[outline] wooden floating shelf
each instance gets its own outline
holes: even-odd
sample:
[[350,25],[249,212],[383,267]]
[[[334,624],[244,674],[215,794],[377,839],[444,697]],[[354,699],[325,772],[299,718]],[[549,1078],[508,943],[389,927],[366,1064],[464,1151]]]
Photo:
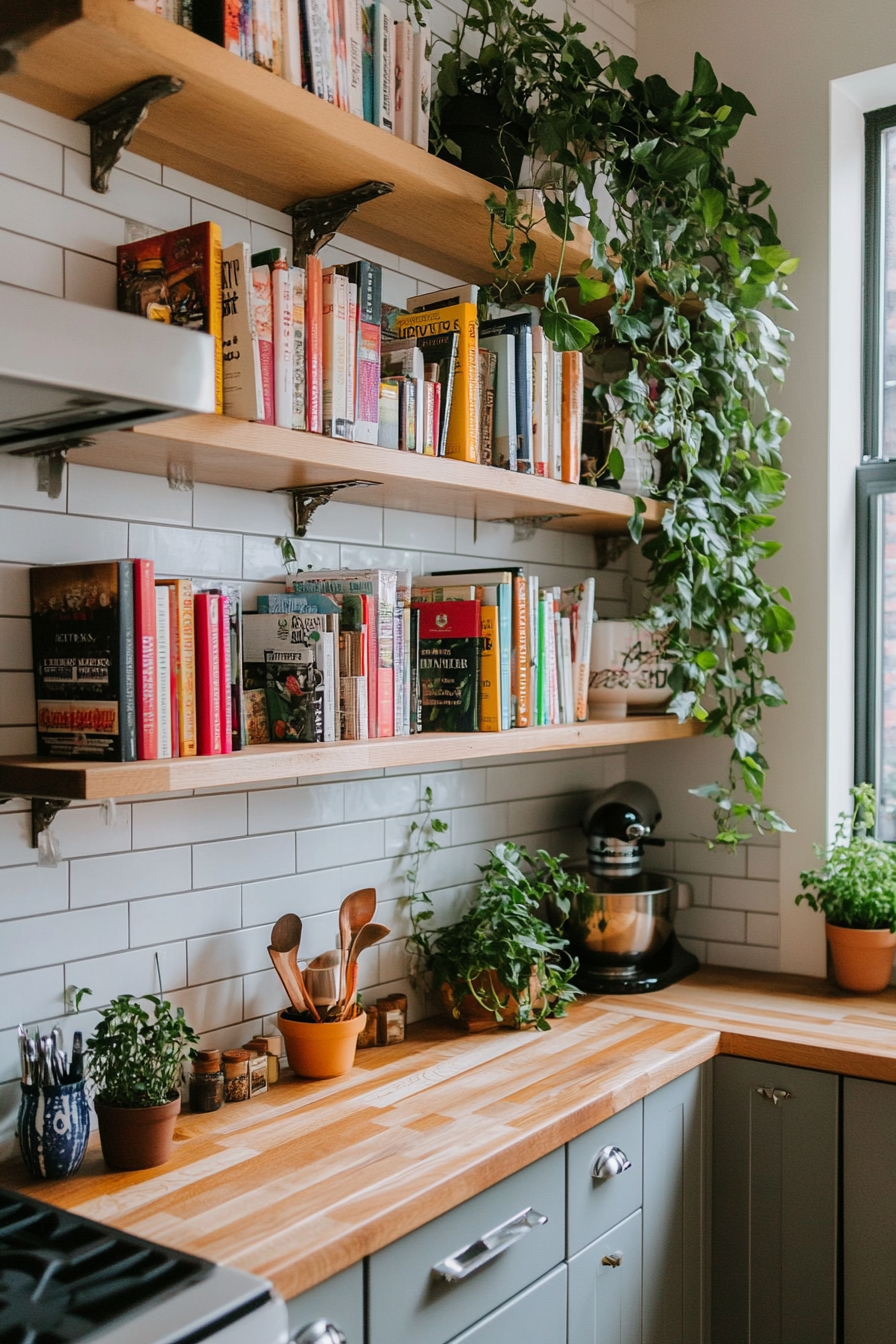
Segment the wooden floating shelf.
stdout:
[[[555,530],[584,533],[622,533],[633,510],[632,498],[617,491],[577,486],[445,458],[435,458],[213,415],[200,415],[159,422],[126,431],[111,431],[97,436],[93,446],[72,450],[72,462],[163,477],[180,470],[194,481],[256,490],[271,491],[364,479],[374,484],[338,491],[339,501],[488,521],[556,515],[543,525]],[[665,508],[660,501],[648,501],[644,527],[656,530]]]
[[[469,282],[487,282],[493,275],[485,200],[495,187],[332,105],[127,0],[44,0],[32,25],[38,35],[18,55],[17,67],[0,77],[0,91],[72,119],[152,76],[167,75],[184,80],[182,91],[152,106],[130,147],[140,155],[281,211],[302,198],[339,193],[371,180],[393,183],[393,193],[363,206],[342,228],[351,237]],[[561,244],[544,224],[535,231],[539,272],[556,272]],[[564,269],[572,271],[591,253],[587,232],[579,229],[567,248]],[[0,39],[15,21],[0,19]]]
[[546,751],[586,749],[692,737],[701,731],[693,721],[680,724],[673,715],[657,715],[494,733],[441,734],[298,746],[276,745],[247,748],[232,755],[128,763],[56,760],[29,756],[0,758],[0,795],[93,801],[109,798],[124,799],[191,789],[244,785],[392,767],[414,767],[449,761],[483,760]]

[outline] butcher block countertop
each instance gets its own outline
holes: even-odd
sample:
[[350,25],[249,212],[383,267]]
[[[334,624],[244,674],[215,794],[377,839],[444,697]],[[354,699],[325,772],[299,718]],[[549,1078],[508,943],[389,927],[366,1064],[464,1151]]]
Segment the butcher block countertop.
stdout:
[[152,1172],[114,1173],[104,1168],[95,1135],[80,1174],[64,1182],[33,1183],[16,1160],[0,1168],[0,1183],[153,1240],[268,1277],[283,1296],[290,1298],[469,1198],[720,1052],[896,1082],[896,990],[871,998],[847,997],[818,980],[707,968],[665,992],[631,998],[588,998],[545,1033],[500,1031],[469,1037],[433,1020],[411,1028],[403,1045],[358,1052],[355,1070],[339,1080],[300,1083],[289,1074],[263,1097],[208,1115],[181,1114],[173,1162]]

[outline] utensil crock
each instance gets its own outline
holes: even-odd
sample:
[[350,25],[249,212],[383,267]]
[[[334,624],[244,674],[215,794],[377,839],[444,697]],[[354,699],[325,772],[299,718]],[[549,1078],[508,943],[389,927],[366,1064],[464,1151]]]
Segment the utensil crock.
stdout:
[[358,1036],[366,1024],[366,1013],[362,1012],[345,1021],[299,1022],[280,1012],[279,1028],[284,1038],[287,1058],[290,1066],[297,1075],[314,1079],[336,1077],[346,1073],[353,1067]]
[[87,1148],[90,1131],[90,1118],[84,1083],[83,1079],[71,1083],[44,1087],[22,1084],[17,1131],[22,1158],[31,1175],[39,1179],[60,1179],[75,1173],[81,1165]]

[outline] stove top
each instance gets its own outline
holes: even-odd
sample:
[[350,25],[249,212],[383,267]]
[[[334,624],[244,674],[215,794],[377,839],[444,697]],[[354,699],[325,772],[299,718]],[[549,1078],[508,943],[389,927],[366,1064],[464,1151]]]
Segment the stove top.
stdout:
[[98,1329],[212,1273],[215,1266],[195,1257],[172,1251],[24,1197],[0,1190],[0,1343],[5,1344],[73,1344],[96,1333]]

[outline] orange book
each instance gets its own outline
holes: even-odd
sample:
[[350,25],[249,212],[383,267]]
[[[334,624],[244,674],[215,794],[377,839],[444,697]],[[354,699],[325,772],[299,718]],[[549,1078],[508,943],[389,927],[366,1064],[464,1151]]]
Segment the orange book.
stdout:
[[477,309],[474,303],[457,303],[446,307],[397,315],[394,328],[399,338],[448,337],[455,331],[459,337],[455,362],[445,449],[445,456],[478,463],[479,413],[479,369]]
[[223,377],[222,344],[223,309],[222,294],[222,244],[220,227],[210,221],[118,246],[118,310],[209,333],[215,341],[216,413],[223,413]]
[[583,424],[583,408],[584,386],[583,359],[580,351],[562,353],[561,453],[561,469],[563,482],[578,484],[580,480],[581,448]]
[[172,601],[172,668],[176,676],[177,729],[178,737],[176,753],[183,757],[197,755],[195,646],[193,588],[190,580],[176,579],[157,580],[157,585],[170,588]]
[[497,606],[481,606],[480,613],[481,647],[480,662],[480,708],[479,731],[496,732],[501,731],[501,683],[498,610]]
[[514,636],[512,646],[511,674],[512,702],[516,712],[512,721],[514,727],[528,727],[530,723],[530,674],[528,596],[528,583],[525,575],[515,575],[513,583],[513,608]]

